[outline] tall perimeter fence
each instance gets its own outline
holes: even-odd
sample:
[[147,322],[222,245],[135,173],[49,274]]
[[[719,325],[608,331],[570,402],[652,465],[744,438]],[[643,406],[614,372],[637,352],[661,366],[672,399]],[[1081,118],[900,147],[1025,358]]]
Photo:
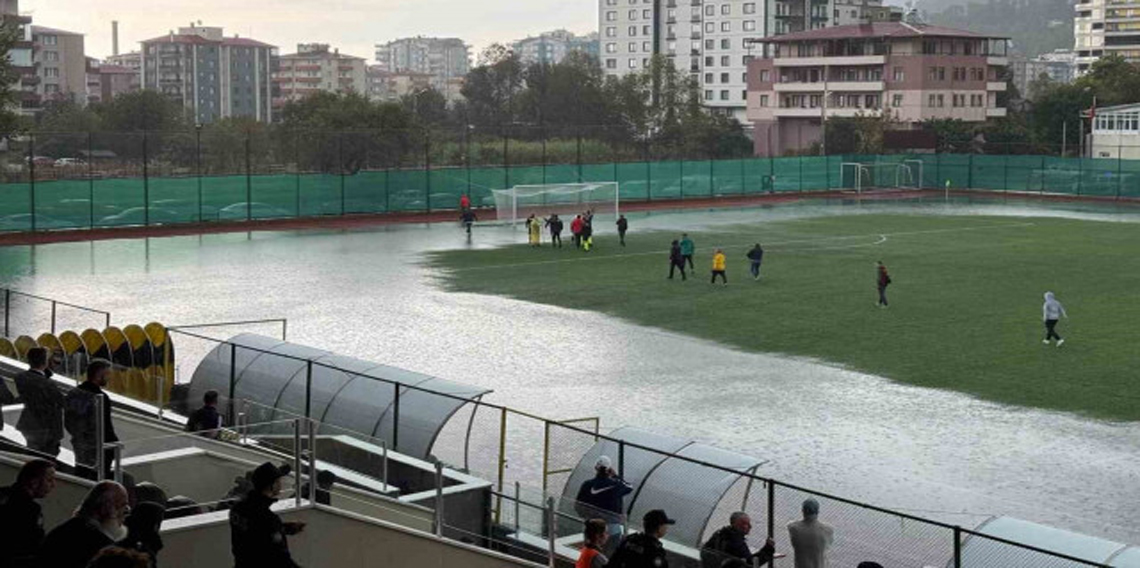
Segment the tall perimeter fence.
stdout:
[[[94,133],[39,133],[9,140],[0,151],[0,231],[23,231],[386,213],[456,210],[461,194],[469,194],[475,207],[493,207],[492,190],[520,185],[618,181],[623,201],[682,200],[771,193],[806,192],[855,188],[852,176],[844,174],[843,163],[890,163],[918,160],[924,165],[915,186],[942,190],[948,180],[954,189],[1041,193],[1110,198],[1140,198],[1140,159],[1067,157],[1065,153],[1023,154],[1041,149],[989,144],[971,154],[950,153],[761,157],[739,154],[747,149],[722,150],[621,139],[611,127],[584,127],[556,130],[519,126],[485,129],[354,131],[335,132],[274,130],[221,133],[205,129],[175,132]],[[1116,155],[1140,155],[1140,148],[1116,147]]]
[[[692,553],[737,509],[750,513],[756,528],[749,537],[752,548],[760,548],[765,538],[774,537],[778,551],[792,551],[785,524],[799,518],[801,502],[811,497],[821,503],[821,519],[835,527],[835,541],[829,552],[833,566],[853,566],[867,560],[891,567],[938,568],[1053,567],[1108,566],[1046,550],[1050,544],[1020,542],[986,534],[968,526],[891,509],[835,495],[764,475],[764,462],[713,449],[692,452],[699,444],[624,428],[608,432],[594,416],[556,420],[470,397],[395,381],[331,363],[239,344],[218,336],[230,333],[213,324],[170,328],[178,352],[181,370],[175,379],[185,384],[199,361],[211,355],[230,362],[229,388],[221,392],[226,424],[239,425],[252,414],[267,423],[313,422],[321,436],[349,436],[384,451],[409,452],[407,436],[425,425],[410,409],[427,404],[462,405],[439,432],[426,457],[492,482],[489,516],[500,529],[485,541],[508,552],[517,551],[519,534],[531,534],[539,544],[582,532],[582,524],[574,509],[575,486],[601,452],[611,457],[614,468],[636,486],[626,501],[630,530],[638,529],[640,514],[648,508],[663,507],[690,528],[690,541],[673,540],[672,550]],[[312,377],[331,373],[372,381],[392,390],[392,403],[379,410],[390,427],[378,432],[356,432],[328,424],[318,410],[330,401]],[[272,368],[304,368],[300,374],[278,378],[292,394],[272,402],[235,396],[241,372],[235,362],[257,360]],[[9,333],[32,334],[54,321],[57,307],[72,305],[11,290],[6,295],[30,302],[20,310],[5,304],[5,319]],[[271,320],[272,326],[259,329],[284,335],[284,320]],[[94,321],[111,317],[105,312],[81,307]],[[387,466],[374,464],[377,470],[363,472],[386,480]],[[776,567],[792,566],[789,558],[774,561]],[[336,462],[336,453],[321,456]],[[658,502],[662,494],[669,495],[668,502]],[[649,493],[659,496],[649,503]]]

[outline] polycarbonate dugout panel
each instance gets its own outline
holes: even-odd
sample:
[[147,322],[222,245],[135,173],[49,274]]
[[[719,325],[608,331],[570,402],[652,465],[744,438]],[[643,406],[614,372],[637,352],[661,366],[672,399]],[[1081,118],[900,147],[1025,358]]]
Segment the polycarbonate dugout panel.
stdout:
[[[594,465],[601,455],[609,456],[616,471],[621,466],[623,478],[635,488],[625,501],[629,530],[640,530],[641,519],[648,510],[661,508],[679,522],[670,531],[670,540],[692,546],[699,546],[705,526],[725,494],[744,474],[753,471],[764,462],[755,458],[684,440],[625,426],[612,432],[607,437],[627,442],[622,453],[617,442],[609,439],[600,440],[585,454],[572,473],[563,490],[563,512],[571,515],[578,489],[584,481],[594,476]],[[670,457],[674,455],[701,461],[738,472],[731,473]],[[631,447],[630,443],[649,448],[655,451]]]
[[[459,408],[491,391],[393,367],[335,354],[330,352],[254,334],[240,334],[215,347],[195,370],[190,385],[191,404],[196,405],[206,391],[212,389],[226,396],[230,387],[231,344],[237,345],[234,369],[234,399],[255,402],[241,407],[250,423],[289,419],[304,415],[308,361],[313,362],[309,404],[310,416],[322,423],[322,433],[353,433],[392,443],[395,430],[395,385],[400,385],[398,451],[407,455],[427,459],[440,431]],[[410,387],[427,389],[434,392],[424,392]]]
[[[993,517],[980,524],[975,532],[1059,553],[1091,562],[1120,567],[1140,567],[1140,555],[1134,547],[1112,541],[1009,517]],[[1045,555],[983,537],[968,535],[963,539],[961,556],[962,566],[1000,566],[1004,568],[1079,568],[1089,565]],[[954,564],[952,560],[947,564],[948,568]]]

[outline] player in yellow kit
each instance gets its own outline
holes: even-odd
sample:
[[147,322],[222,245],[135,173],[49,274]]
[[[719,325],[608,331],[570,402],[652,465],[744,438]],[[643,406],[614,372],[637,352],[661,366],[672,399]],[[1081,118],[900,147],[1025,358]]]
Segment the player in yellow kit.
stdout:
[[720,276],[724,285],[727,285],[726,268],[726,259],[722,249],[717,248],[714,254],[712,262],[712,276],[711,283],[715,283],[718,276]]

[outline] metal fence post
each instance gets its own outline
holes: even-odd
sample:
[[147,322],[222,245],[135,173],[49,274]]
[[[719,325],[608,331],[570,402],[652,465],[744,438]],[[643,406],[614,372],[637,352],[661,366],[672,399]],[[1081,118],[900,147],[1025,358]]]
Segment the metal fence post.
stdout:
[[306,421],[308,429],[308,452],[309,474],[309,491],[306,497],[312,505],[316,503],[317,487],[317,455],[316,446],[317,442],[316,438],[317,422],[311,419]]
[[89,131],[87,135],[87,162],[88,182],[89,204],[89,228],[94,228],[94,194],[93,155],[93,133]]
[[345,174],[346,170],[343,153],[343,138],[345,134],[343,131],[338,134],[338,167],[340,175],[340,215],[344,217],[346,210],[346,198],[345,194],[346,178]]
[[160,420],[163,416],[163,400],[165,377],[160,376],[155,377],[156,393],[155,404],[157,408],[157,416]]
[[201,139],[202,125],[198,123],[195,127],[196,136],[195,143],[195,157],[197,185],[198,205],[198,221],[200,224],[203,220],[203,205],[202,207],[203,195],[202,164],[201,159]]
[[4,333],[5,337],[10,337],[10,316],[11,294],[11,290],[6,288],[5,287],[4,308]]
[[430,152],[431,148],[430,137],[430,133],[425,127],[424,132],[424,159],[425,181],[424,189],[425,191],[425,204],[427,212],[431,212],[432,208],[431,199],[431,159]]
[[50,325],[51,333],[53,336],[56,332],[57,316],[57,301],[53,300],[51,303],[51,316]]
[[961,560],[961,527],[956,525],[955,524],[953,532],[954,543],[953,544],[953,564],[954,568],[961,568],[962,565]]
[[502,496],[506,464],[506,459],[505,455],[506,445],[507,419],[508,416],[506,407],[501,408],[500,425],[499,457],[497,487],[498,495],[495,510],[495,523],[499,523],[501,516]]
[[1122,146],[1118,145],[1117,164],[1117,181],[1116,198],[1117,200],[1121,197],[1123,179],[1122,178]]
[[624,478],[625,445],[624,440],[619,440],[618,451],[618,471],[617,469],[618,476]]
[[123,482],[122,455],[122,444],[116,443],[112,444],[113,448],[114,471],[113,476],[115,482],[122,484]]
[[[775,483],[771,480],[767,480],[767,534],[768,538],[774,538],[775,534],[775,508],[774,504],[775,500]],[[774,567],[774,560],[770,560],[768,564],[769,567]]]
[[381,441],[381,456],[382,460],[381,465],[381,481],[386,487],[388,483],[388,446],[387,441]]
[[29,201],[30,229],[33,233],[36,231],[35,185],[35,135],[29,136],[29,150],[28,154],[29,174]]
[[229,408],[229,419],[232,424],[234,421],[234,402],[236,383],[236,354],[237,344],[231,343],[230,369],[229,376],[228,402]]
[[441,537],[444,520],[443,481],[443,464],[438,461],[435,465],[436,479],[436,488],[435,505],[433,525],[434,533],[437,537]]
[[556,568],[556,548],[557,526],[557,518],[555,510],[555,501],[554,497],[548,497],[546,511],[547,516],[548,542],[548,568]]
[[399,451],[399,444],[398,446],[399,436],[400,408],[400,396],[399,383],[393,383],[394,391],[393,415],[392,438],[392,449],[395,451]]
[[305,418],[311,418],[311,394],[313,370],[313,362],[311,359],[306,361],[306,374],[305,407]]
[[515,502],[514,523],[515,533],[517,534],[520,529],[521,497],[521,483],[518,481],[515,482]]
[[143,162],[144,214],[144,225],[149,226],[150,201],[149,198],[149,154],[148,149],[149,143],[149,139],[147,131],[143,130],[142,156]]
[[252,220],[252,188],[251,165],[251,145],[250,132],[247,128],[244,147],[245,155],[246,192],[246,197],[247,221]]
[[96,453],[95,458],[96,480],[101,481],[105,479],[105,466],[104,462],[105,458],[104,449],[105,432],[104,415],[104,402],[102,396],[94,395],[94,418],[96,422],[95,427],[95,443]]
[[[301,419],[293,419],[293,452],[294,493],[294,503],[296,507],[300,507],[302,500],[302,460],[301,456],[302,452],[301,437]],[[310,476],[311,482],[313,476]]]

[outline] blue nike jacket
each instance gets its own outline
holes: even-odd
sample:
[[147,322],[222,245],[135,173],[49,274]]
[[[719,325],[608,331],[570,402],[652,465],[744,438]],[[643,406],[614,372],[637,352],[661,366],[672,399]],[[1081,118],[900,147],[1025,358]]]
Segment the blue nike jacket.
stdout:
[[624,513],[623,498],[634,490],[632,486],[617,476],[612,477],[600,472],[596,477],[586,481],[581,485],[576,500],[575,510],[582,518],[601,518],[611,525],[623,522]]

